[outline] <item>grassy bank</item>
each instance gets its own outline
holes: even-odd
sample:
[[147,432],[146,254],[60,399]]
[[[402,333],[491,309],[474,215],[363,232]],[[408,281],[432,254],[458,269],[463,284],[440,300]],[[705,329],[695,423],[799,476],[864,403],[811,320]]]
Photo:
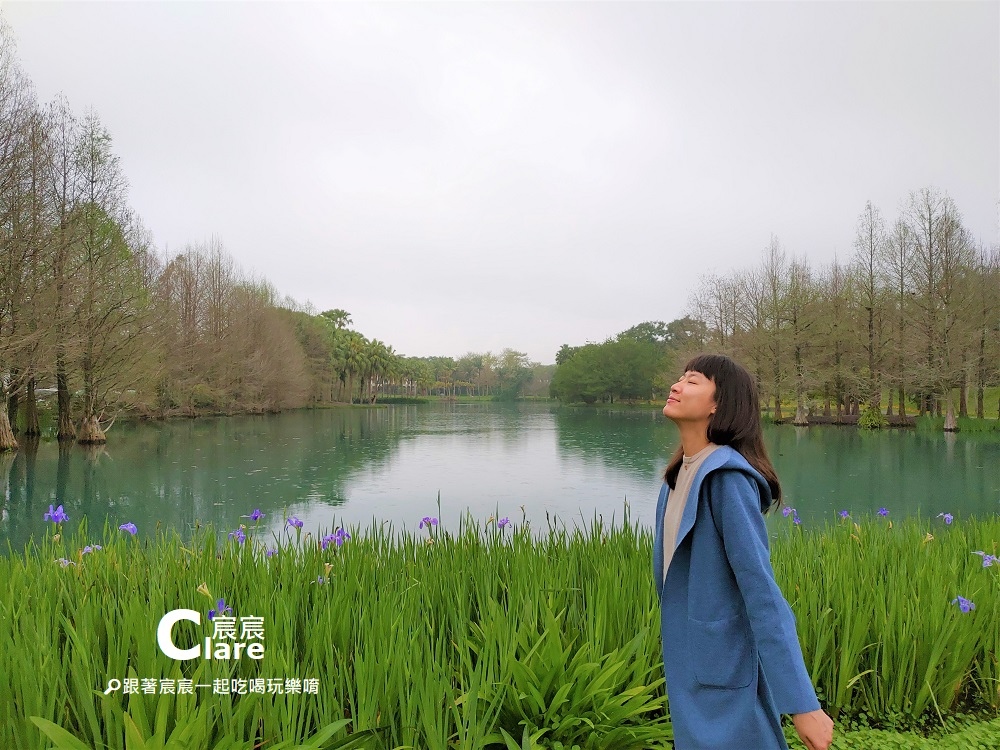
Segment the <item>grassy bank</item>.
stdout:
[[[358,742],[373,748],[667,748],[671,737],[663,686],[658,610],[651,578],[651,531],[636,524],[571,531],[465,518],[455,530],[429,522],[414,533],[399,533],[390,525],[316,537],[287,525],[278,540],[257,532],[251,520],[241,537],[199,528],[188,543],[171,531],[111,529],[55,538],[59,525],[39,520],[39,543],[0,558],[0,679],[0,744],[16,748],[46,747],[41,727],[29,717],[55,722],[88,747],[123,748],[126,733],[147,737],[185,734],[190,747],[278,747],[328,732],[330,743]],[[985,554],[1000,554],[1000,518],[889,522],[888,518],[845,519],[824,529],[803,530],[789,518],[773,551],[776,575],[795,612],[806,661],[827,708],[844,730],[837,748],[1000,747],[999,564],[984,568]],[[177,645],[187,647],[213,634],[207,610],[264,618],[263,659],[173,661],[157,649],[156,626],[163,613],[182,606],[202,613],[202,626],[182,621],[174,630]],[[207,685],[188,695],[162,695],[163,680]],[[105,692],[110,679],[136,678],[136,693]],[[254,680],[290,686],[292,693],[251,692]],[[317,680],[314,693],[295,680]]]

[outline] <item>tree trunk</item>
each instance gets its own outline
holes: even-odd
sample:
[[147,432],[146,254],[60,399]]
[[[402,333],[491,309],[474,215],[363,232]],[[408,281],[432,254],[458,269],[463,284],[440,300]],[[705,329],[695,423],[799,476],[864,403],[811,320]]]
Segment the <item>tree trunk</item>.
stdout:
[[809,423],[805,408],[804,403],[800,400],[797,406],[796,414],[792,424],[798,426],[808,426]]
[[906,415],[905,402],[905,391],[904,386],[900,385],[898,391],[899,415],[901,420],[905,420]]
[[960,390],[959,416],[963,418],[968,418],[968,385],[967,378],[963,377]]
[[[957,432],[959,428],[958,427],[951,395],[950,390],[947,399],[947,404],[946,415],[944,425],[944,431],[949,432]],[[940,400],[938,403],[940,409]]]
[[78,438],[78,443],[83,444],[101,444],[106,443],[106,437],[104,432],[101,428],[96,415],[92,414],[82,420]]
[[30,437],[36,437],[41,435],[35,390],[36,378],[30,377],[26,384],[25,415],[25,424],[24,435]]
[[893,416],[894,406],[894,392],[891,387],[888,390],[888,402],[886,416],[891,417]]
[[874,409],[880,408],[881,389],[875,367],[875,352],[874,305],[870,305],[868,308],[868,365],[869,387],[869,406]]
[[71,396],[68,385],[68,377],[61,357],[57,362],[57,387],[58,421],[57,439],[61,442],[76,439],[76,429],[72,421],[71,406]]
[[100,425],[96,412],[96,406],[93,388],[89,375],[85,372],[85,395],[84,416],[82,420],[77,442],[81,444],[102,444],[106,442],[106,436]]
[[985,418],[984,399],[984,388],[987,375],[986,374],[986,328],[984,327],[980,332],[979,351],[977,359],[977,375],[976,392],[977,403],[976,414],[977,418],[981,419]]
[[836,413],[838,424],[843,413],[843,403],[844,399],[843,390],[843,384],[841,374],[841,354],[838,343],[835,352],[835,369],[836,373],[834,387],[834,395],[837,406],[837,413]]
[[0,409],[0,453],[8,451],[17,450],[18,444],[15,438],[9,422],[7,410]]
[[18,384],[19,376],[19,372],[16,368],[12,368],[10,375],[10,382],[14,384],[11,388],[8,397],[7,409],[8,423],[13,434],[18,433],[18,416],[20,405],[20,387]]
[[783,421],[783,417],[781,409],[780,394],[776,392],[774,399],[775,406],[774,411],[774,421],[777,422]]

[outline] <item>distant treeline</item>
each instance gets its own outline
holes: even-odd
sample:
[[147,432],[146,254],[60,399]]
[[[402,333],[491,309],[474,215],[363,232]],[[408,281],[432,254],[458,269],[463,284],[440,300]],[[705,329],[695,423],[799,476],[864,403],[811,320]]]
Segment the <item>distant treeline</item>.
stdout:
[[863,425],[876,426],[908,413],[946,415],[945,429],[955,429],[955,416],[969,416],[973,395],[975,416],[985,418],[984,389],[1000,384],[1000,249],[975,243],[951,197],[929,187],[910,194],[905,209],[889,229],[870,201],[860,214],[852,258],[814,270],[805,257],[789,257],[774,236],[757,266],[704,276],[690,301],[688,317],[672,323],[646,322],[603,343],[561,348],[551,394],[567,402],[662,397],[670,383],[657,378],[663,371],[682,366],[682,357],[705,350],[729,353],[741,361],[754,373],[762,400],[777,421],[783,419],[782,402],[795,401],[795,422],[806,423],[810,412],[826,415],[860,414]]
[[350,314],[340,309],[319,314],[279,295],[270,283],[242,271],[216,238],[169,257],[156,252],[150,235],[128,203],[127,180],[112,147],[112,137],[93,110],[78,119],[63,96],[48,104],[38,102],[32,85],[17,61],[12,33],[0,15],[0,451],[18,447],[15,434],[40,435],[37,396],[55,392],[58,438],[101,443],[108,425],[121,410],[159,415],[272,410],[328,401],[375,400],[380,393],[515,396],[526,389],[536,367],[525,354],[508,349],[498,354],[470,354],[460,359],[400,357],[387,345],[350,329]]
[[562,345],[556,357],[556,367],[550,390],[552,396],[566,403],[581,402],[585,403],[648,400],[666,392],[672,380],[671,371],[676,365],[677,353],[682,350],[692,350],[700,347],[705,338],[703,323],[687,317],[667,324],[661,321],[646,321],[601,343],[590,343],[580,346]]

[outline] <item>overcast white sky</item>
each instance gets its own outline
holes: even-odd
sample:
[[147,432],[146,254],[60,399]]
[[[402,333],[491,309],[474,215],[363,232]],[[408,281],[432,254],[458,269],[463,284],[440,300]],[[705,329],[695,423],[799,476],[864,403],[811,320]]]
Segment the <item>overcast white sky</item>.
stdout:
[[821,264],[851,255],[857,217],[870,198],[892,223],[912,190],[932,186],[951,194],[977,241],[1000,242],[1000,2],[936,2],[344,4],[270,3],[52,3],[0,2],[17,38],[19,58],[44,102],[63,91],[78,115],[92,106],[110,130],[130,184],[130,198],[160,247],[172,253],[217,234],[237,261],[301,302],[349,310],[356,329],[408,355],[451,355],[513,347],[551,363],[560,344],[603,339],[644,320],[680,318],[700,273],[754,264],[774,232],[786,250]]

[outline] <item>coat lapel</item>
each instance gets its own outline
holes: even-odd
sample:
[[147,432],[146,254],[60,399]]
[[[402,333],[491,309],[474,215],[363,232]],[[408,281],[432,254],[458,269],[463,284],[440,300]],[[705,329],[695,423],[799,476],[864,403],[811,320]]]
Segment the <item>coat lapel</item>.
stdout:
[[[728,446],[718,446],[703,462],[692,482],[675,542],[674,553],[694,526],[697,515],[701,486],[707,474],[725,465],[731,456],[733,449]],[[662,516],[660,522],[662,526]]]
[[[705,459],[693,481],[682,517],[674,547],[674,552],[693,527],[697,516],[698,497],[703,480],[708,473],[723,466],[729,459],[733,450],[730,446],[721,446]],[[665,511],[670,491],[669,487],[664,481],[659,495],[655,517],[654,550],[653,548],[655,581],[658,595],[662,595],[663,575],[663,527]]]

